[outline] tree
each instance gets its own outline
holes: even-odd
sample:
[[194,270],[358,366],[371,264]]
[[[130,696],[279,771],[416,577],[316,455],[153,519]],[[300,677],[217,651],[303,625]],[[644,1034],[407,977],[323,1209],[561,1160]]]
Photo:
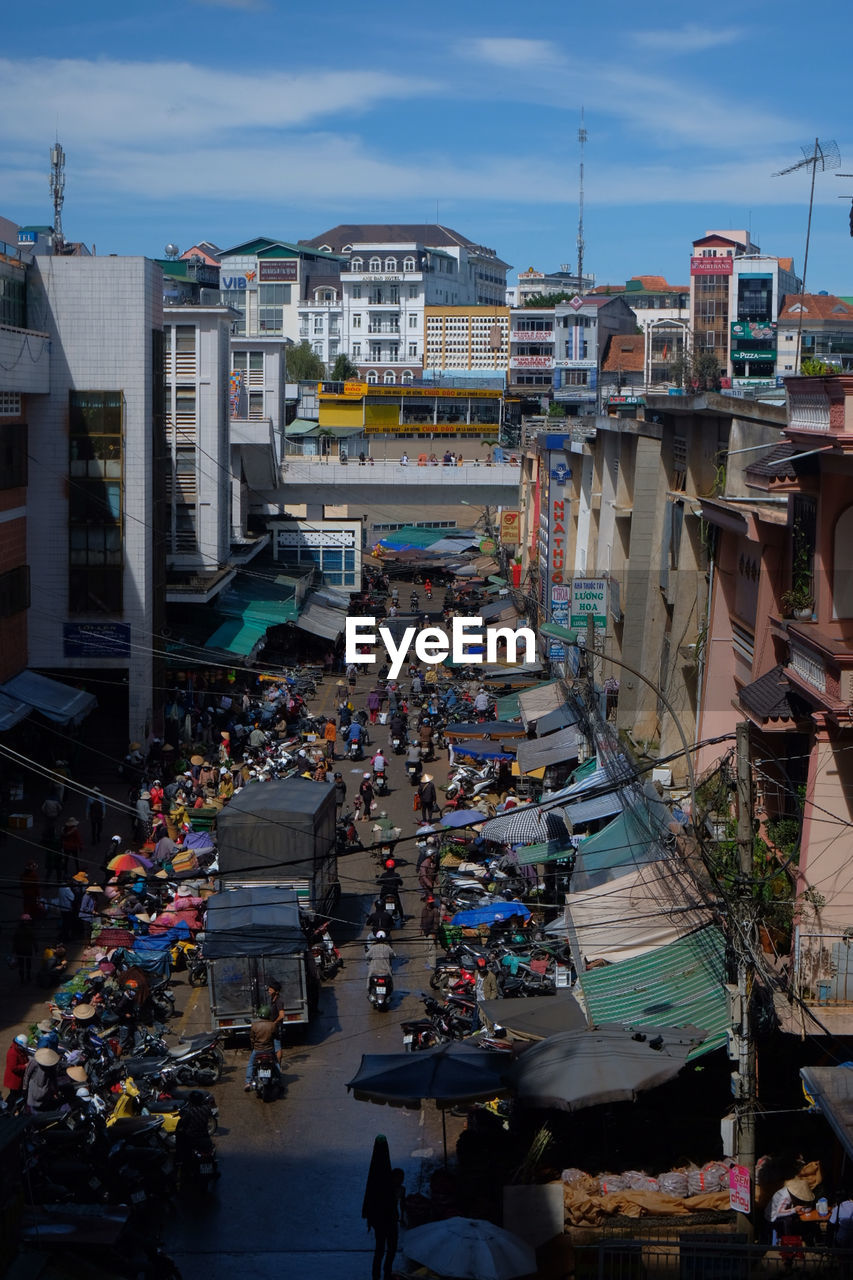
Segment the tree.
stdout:
[[359,379],[359,372],[358,368],[350,359],[346,353],[341,353],[337,356],[330,375],[330,380],[341,382]]
[[571,291],[562,291],[546,294],[538,294],[532,295],[524,301],[523,306],[526,308],[550,308],[562,302],[569,302],[578,294],[578,290]]
[[718,391],[720,387],[720,372],[718,359],[711,352],[695,351],[691,353],[682,353],[671,362],[670,373],[673,382],[691,391],[713,390]]
[[294,382],[320,380],[325,377],[325,366],[322,360],[316,354],[308,341],[304,339],[299,345],[287,349],[286,361],[287,381]]

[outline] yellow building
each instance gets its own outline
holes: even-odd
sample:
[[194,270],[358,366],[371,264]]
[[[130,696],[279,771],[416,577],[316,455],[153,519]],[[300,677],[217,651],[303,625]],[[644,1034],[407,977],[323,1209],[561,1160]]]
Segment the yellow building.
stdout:
[[424,310],[425,324],[425,343],[424,366],[428,372],[467,372],[494,373],[504,377],[508,371],[509,352],[510,310],[504,306],[481,306],[426,306]]
[[319,389],[319,428],[347,427],[360,429],[369,435],[391,435],[397,438],[427,439],[439,436],[443,441],[457,436],[499,438],[504,394],[498,390],[466,389],[439,387],[380,386],[363,382],[348,382],[331,390]]

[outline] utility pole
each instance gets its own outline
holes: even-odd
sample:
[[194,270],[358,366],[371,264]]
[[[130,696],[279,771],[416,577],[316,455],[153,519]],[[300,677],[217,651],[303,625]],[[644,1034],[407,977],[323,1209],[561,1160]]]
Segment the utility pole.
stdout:
[[[749,1170],[751,1191],[754,1198],[756,1149],[755,1128],[756,1084],[755,1057],[752,1033],[751,1003],[755,972],[752,951],[754,923],[754,854],[752,778],[749,749],[749,722],[741,721],[736,728],[737,832],[739,870],[737,900],[732,905],[739,918],[733,922],[733,942],[737,955],[737,998],[733,1030],[736,1036],[738,1068],[732,1077],[736,1102],[735,1129],[736,1162]],[[753,1233],[752,1220],[741,1214],[750,1239]]]

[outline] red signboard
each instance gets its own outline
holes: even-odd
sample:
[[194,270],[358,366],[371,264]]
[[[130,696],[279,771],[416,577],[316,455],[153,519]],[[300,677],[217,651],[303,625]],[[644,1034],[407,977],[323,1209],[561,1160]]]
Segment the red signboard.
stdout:
[[733,259],[729,257],[695,257],[691,258],[691,276],[702,275],[733,275]]
[[259,280],[265,282],[297,282],[298,258],[280,259],[265,261],[259,260]]
[[566,529],[565,500],[561,497],[554,497],[551,504],[550,551],[550,559],[551,579],[552,583],[561,583],[563,579],[563,571],[565,567]]
[[751,1183],[749,1170],[745,1166],[735,1165],[730,1169],[729,1176],[730,1208],[744,1214],[749,1214],[751,1210]]

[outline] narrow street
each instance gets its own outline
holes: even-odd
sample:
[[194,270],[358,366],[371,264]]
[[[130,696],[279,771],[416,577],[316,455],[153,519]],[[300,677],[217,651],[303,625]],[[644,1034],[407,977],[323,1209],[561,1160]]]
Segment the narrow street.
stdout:
[[[247,1049],[227,1049],[227,1068],[216,1088],[221,1124],[217,1145],[222,1177],[207,1210],[184,1213],[179,1205],[166,1229],[166,1244],[186,1280],[217,1280],[240,1272],[264,1280],[290,1274],[305,1280],[369,1276],[373,1242],[359,1214],[374,1136],[383,1132],[388,1138],[393,1163],[404,1169],[407,1193],[428,1190],[429,1177],[442,1161],[441,1116],[430,1102],[420,1112],[381,1107],[354,1100],[344,1087],[357,1071],[363,1053],[402,1052],[401,1022],[423,1012],[418,995],[429,987],[419,924],[421,900],[414,872],[416,849],[413,841],[399,846],[406,925],[392,940],[397,955],[393,1004],[388,1013],[375,1013],[367,1003],[363,920],[372,906],[377,866],[372,853],[360,852],[340,860],[341,920],[333,922],[332,933],[346,960],[345,968],[323,986],[318,1017],[286,1046],[282,1066],[286,1084],[286,1096],[268,1105],[242,1091]],[[388,756],[391,793],[379,804],[409,838],[417,827],[403,757]],[[185,1007],[184,1031],[207,1028],[207,993],[176,985],[179,1007]],[[369,749],[365,763],[338,762],[351,799],[372,753]],[[327,711],[333,705],[334,681],[327,679],[310,709]],[[354,702],[360,708],[373,681],[362,675]],[[447,768],[444,751],[434,765],[436,785],[445,781]],[[379,724],[371,728],[372,743],[386,745],[388,730]],[[461,1123],[448,1115],[448,1144],[450,1153]]]

